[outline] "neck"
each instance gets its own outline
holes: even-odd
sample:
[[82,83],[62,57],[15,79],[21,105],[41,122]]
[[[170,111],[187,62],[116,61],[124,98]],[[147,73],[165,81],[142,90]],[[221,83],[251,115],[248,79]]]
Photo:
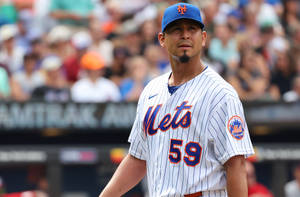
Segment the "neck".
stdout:
[[91,76],[90,78],[89,76],[89,78],[92,83],[96,83],[98,81],[99,77],[98,76],[96,77]]
[[28,76],[31,76],[33,72],[32,70],[25,70],[25,74]]
[[177,86],[182,84],[192,79],[201,73],[205,68],[203,64],[201,63],[200,58],[192,58],[186,63],[182,63],[177,59],[179,58],[171,58],[171,62],[172,74],[169,80],[169,85],[173,86]]

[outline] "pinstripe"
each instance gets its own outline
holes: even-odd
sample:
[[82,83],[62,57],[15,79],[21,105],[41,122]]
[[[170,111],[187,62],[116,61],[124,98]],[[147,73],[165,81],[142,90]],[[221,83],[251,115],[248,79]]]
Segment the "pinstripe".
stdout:
[[[196,122],[199,122],[200,115],[198,114],[201,114],[201,111],[203,102],[202,102],[197,115],[197,113],[196,112],[195,117],[197,117]],[[206,87],[206,85],[210,82],[206,80],[210,78],[206,77],[204,80],[203,85],[201,84],[202,85],[198,87]],[[193,135],[192,139],[195,139],[195,135],[197,133],[196,128],[198,127],[195,127],[193,133],[192,131]],[[206,90],[204,88],[204,91],[199,92],[199,94],[198,98],[199,98],[204,94]],[[191,182],[194,182],[195,175],[194,177],[193,175],[193,181]],[[191,190],[189,190],[190,193],[191,191],[191,193],[195,191]],[[195,172],[191,173],[187,173],[190,174],[195,174]],[[199,177],[201,172],[202,171],[199,171]],[[199,129],[199,132],[203,131],[200,129]],[[202,165],[200,162],[200,167],[201,169],[201,165]],[[192,170],[195,171],[195,168]],[[208,89],[211,87],[206,88]],[[199,134],[200,137],[200,132]],[[193,140],[195,141],[197,140]],[[198,141],[200,141],[199,139]]]
[[[208,170],[209,163],[207,162],[204,163],[206,164],[205,173],[206,180],[207,181],[203,182],[207,184],[206,188],[209,188],[209,179],[208,181],[209,177],[206,175],[208,174],[207,170]],[[204,115],[208,116],[209,115],[208,112],[209,114],[209,109],[204,110],[204,113],[207,113]],[[211,93],[208,98],[209,99],[210,99],[214,92],[212,90]],[[214,85],[215,87],[218,85],[214,84],[210,85],[212,86]],[[202,129],[205,131],[206,131],[206,129]],[[208,108],[208,104],[206,107]],[[211,88],[210,86],[209,90]],[[206,128],[206,125],[205,126]],[[200,142],[200,139],[199,140]]]
[[[162,158],[165,158],[166,156],[167,155],[162,155],[161,159],[160,157],[160,161],[159,164],[160,162],[159,170],[162,169],[163,169],[162,162]],[[168,93],[167,91],[164,91],[164,94],[165,96],[169,94]],[[168,110],[167,106],[166,108],[165,106],[165,113],[164,113],[165,115]],[[164,141],[163,144],[167,144],[168,143]],[[167,140],[167,138],[165,138],[162,140]],[[159,188],[156,188],[156,190],[157,192]],[[161,138],[159,138],[159,142],[160,142]],[[160,174],[160,172],[158,176],[162,176]],[[162,103],[162,101],[159,102]],[[168,106],[171,107],[171,106],[172,105]],[[162,188],[161,189],[162,191]]]
[[[201,85],[198,86],[201,88],[206,87],[206,85],[210,82],[207,80],[208,78],[207,76],[203,81]],[[192,136],[193,141],[198,141],[197,140],[193,140],[196,139],[195,138],[195,134],[197,133],[196,129],[194,129],[193,136],[193,138]],[[199,95],[195,98],[200,98],[204,93],[206,91],[202,91],[200,93],[199,91]],[[194,172],[191,174],[196,174],[198,176],[202,176],[200,175],[201,171],[200,171],[197,173],[195,173],[195,169],[194,167],[193,170]],[[196,115],[197,119],[196,118],[196,122],[199,122],[198,119],[200,116],[201,115]],[[200,134],[202,130],[200,128],[199,130],[199,137],[200,135]],[[193,181],[192,181],[193,183],[196,176],[193,176]],[[199,114],[201,111],[201,109],[202,105],[199,109]],[[200,140],[199,141],[198,139],[199,143],[200,141]],[[193,191],[188,191],[191,192]]]
[[[205,196],[213,197],[214,196],[226,197],[227,195],[225,190],[226,186],[225,173],[218,165],[219,161],[225,162],[230,156],[241,153],[248,154],[252,154],[252,147],[248,132],[246,122],[245,125],[245,134],[243,139],[239,141],[233,138],[227,128],[227,121],[234,115],[238,115],[244,119],[242,106],[235,91],[222,78],[209,68],[197,76],[180,87],[171,96],[168,91],[167,84],[170,73],[164,75],[155,79],[148,84],[142,94],[138,106],[137,113],[142,114],[137,116],[130,135],[129,140],[131,143],[129,153],[134,154],[139,158],[146,158],[147,164],[147,174],[149,193],[151,197],[164,196],[181,196],[185,194],[203,191]],[[176,107],[181,105],[185,101],[187,102],[186,106],[193,106],[181,111],[177,118],[176,123],[182,118],[187,111],[191,111],[191,122],[189,127],[170,128],[166,131],[159,130],[159,124],[166,114],[170,114],[171,118],[167,124],[171,122],[175,115],[176,111]],[[143,131],[143,124],[146,112],[151,105],[153,109],[158,105],[162,105],[154,120],[153,129],[158,128],[156,134],[146,137],[142,135]],[[193,166],[187,166],[183,158],[190,155],[185,150],[186,144],[193,141],[199,143],[202,148],[200,161]],[[170,139],[175,139],[182,140],[182,146],[175,146],[181,150],[181,157],[179,163],[170,163],[169,159]],[[159,94],[151,99],[147,98],[155,94]],[[213,153],[217,159],[215,161]]]
[[[187,95],[189,95],[189,93],[195,92],[194,91],[196,88],[198,84],[199,83],[195,82],[197,80],[193,80],[191,86],[191,87],[188,91]],[[185,179],[187,180],[189,179],[184,177],[186,177],[184,173],[182,173],[182,177],[183,183]],[[189,134],[191,131],[190,127],[187,131],[187,135],[186,139],[188,139]],[[181,139],[183,139],[183,133],[182,131]],[[177,186],[177,184],[179,179],[177,179],[176,188]],[[183,172],[184,172],[184,168],[181,168]],[[182,182],[181,186],[183,187],[184,185]],[[194,96],[195,97],[196,97],[195,93]],[[192,101],[194,98],[192,100],[192,96],[191,99]],[[183,191],[183,189],[180,190]]]
[[[179,93],[183,91],[185,89],[186,85],[185,83],[183,88],[182,86],[172,95],[174,98],[172,102],[171,101],[171,106],[175,106],[172,104],[175,102],[176,103],[179,103],[179,100],[181,95]],[[172,168],[169,172],[169,176],[163,176],[165,177],[169,177],[167,178],[172,177],[170,176],[174,174],[172,173],[174,168]],[[170,137],[169,138],[169,139],[173,139],[173,134],[176,132],[169,132]],[[168,159],[164,160],[166,161],[165,166],[167,166]],[[168,180],[167,184],[168,183],[167,189],[171,181]],[[175,101],[175,98],[177,98],[176,102]],[[163,183],[166,183],[164,180]]]

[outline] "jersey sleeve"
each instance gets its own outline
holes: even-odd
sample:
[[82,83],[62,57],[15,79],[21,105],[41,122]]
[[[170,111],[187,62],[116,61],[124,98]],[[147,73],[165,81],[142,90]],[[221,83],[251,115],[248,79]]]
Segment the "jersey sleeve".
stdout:
[[216,155],[218,161],[223,164],[229,159],[234,156],[239,155],[244,155],[246,158],[255,153],[251,142],[247,125],[245,120],[242,103],[240,101],[238,97],[232,96],[227,96],[222,103],[220,103],[212,113],[209,122],[208,131],[209,129],[209,140],[213,142],[214,146],[214,151]]
[[141,100],[143,99],[140,99],[137,108],[136,117],[134,123],[129,137],[128,142],[130,142],[129,154],[130,154],[135,157],[142,160],[146,160],[146,137],[143,130],[142,121],[141,116],[142,118],[142,112],[141,105],[142,107]]

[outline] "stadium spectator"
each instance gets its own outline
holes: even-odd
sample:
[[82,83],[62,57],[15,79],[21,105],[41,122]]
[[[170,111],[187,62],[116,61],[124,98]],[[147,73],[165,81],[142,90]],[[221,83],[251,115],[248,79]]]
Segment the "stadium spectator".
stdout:
[[11,91],[10,86],[10,82],[8,74],[4,68],[2,67],[0,67],[0,100],[7,100],[10,96]]
[[259,46],[256,48],[259,53],[261,53],[267,62],[267,63],[270,68],[271,69],[274,65],[272,55],[270,50],[271,50],[269,46],[271,46],[268,44],[272,41],[271,40],[275,38],[276,34],[275,34],[273,26],[266,25],[266,26],[259,27],[260,37],[258,38],[260,38],[259,42]]
[[64,62],[64,68],[66,76],[66,78],[70,84],[74,83],[78,80],[80,72],[80,61],[81,57],[85,54],[91,45],[92,43],[92,39],[89,33],[85,31],[79,31],[73,35],[71,41],[74,48],[74,52],[71,56],[67,57],[65,61]]
[[37,87],[42,85],[46,82],[45,81],[44,77],[39,70],[36,70],[38,56],[32,53],[31,53],[24,55],[24,69],[17,72],[12,75],[13,79],[17,83],[18,83],[20,87],[20,91],[22,91],[24,95],[25,93],[25,98],[26,100],[30,98],[31,96],[32,91]]
[[271,84],[272,88],[277,88],[280,92],[281,95],[291,90],[292,86],[292,79],[294,78],[295,74],[292,60],[289,51],[285,51],[281,52],[278,51],[277,53],[277,57],[275,61],[274,70],[273,68],[272,73]]
[[113,102],[120,101],[121,97],[118,87],[110,80],[103,77],[104,71],[104,63],[102,59],[98,53],[94,52],[86,52],[82,57],[80,61],[80,66],[84,69],[86,76],[74,83],[71,89],[72,100],[78,102]]
[[280,21],[279,22],[279,17],[276,12],[275,8],[264,0],[251,0],[250,4],[254,4],[255,8],[255,11],[256,9],[258,13],[255,15],[256,17],[257,22],[260,27],[267,25],[278,25]]
[[26,53],[30,51],[31,50],[31,46],[30,43],[31,39],[39,34],[39,32],[35,29],[33,27],[33,15],[31,11],[29,10],[23,10],[18,12],[18,20],[16,24],[18,29],[18,33],[15,40],[17,46],[22,48],[25,52]]
[[248,197],[273,197],[273,194],[263,185],[257,182],[256,178],[255,169],[255,168],[252,162],[248,161],[246,161],[247,180],[248,188]]
[[223,22],[215,24],[215,37],[210,41],[209,50],[209,54],[211,58],[218,61],[222,63],[227,70],[233,69],[233,71],[237,67],[239,60],[239,55],[237,45],[237,43],[233,36],[233,33],[231,28],[226,22],[224,23]]
[[17,19],[17,11],[15,6],[12,1],[0,1],[0,26],[5,24],[9,24],[16,23]]
[[32,12],[34,16],[33,21],[34,28],[37,29],[43,34],[49,31],[49,29],[55,25],[55,18],[54,20],[51,16],[50,18],[50,12],[51,0],[34,0],[32,8]]
[[237,91],[241,99],[241,100],[245,100],[249,101],[254,100],[277,100],[281,97],[278,89],[270,87],[270,77],[271,73],[264,59],[261,54],[256,53],[253,49],[245,49],[241,54],[240,68],[236,69],[236,72],[229,74],[228,80],[233,86]]
[[35,191],[36,197],[48,197],[49,195],[48,196],[49,188],[49,184],[46,178],[47,177],[40,177],[37,184],[37,189]]
[[35,88],[32,93],[32,99],[37,100],[44,100],[50,102],[65,102],[69,100],[70,98],[70,94],[67,81],[65,79],[62,73],[61,66],[62,68],[62,62],[60,58],[56,56],[47,56],[43,61],[41,65],[41,69],[44,71],[45,77],[45,84],[42,85]]
[[93,20],[90,22],[89,29],[92,39],[92,43],[91,50],[98,52],[103,58],[105,65],[109,67],[112,64],[113,60],[113,52],[114,46],[112,42],[106,38],[108,36],[107,35],[103,30],[102,24],[100,21],[96,20]]
[[241,10],[243,17],[243,21],[242,26],[244,26],[242,31],[237,34],[239,44],[239,48],[243,49],[244,48],[250,47],[252,48],[256,48],[260,47],[261,44],[260,29],[258,25],[255,17],[257,13],[257,11],[254,5],[252,4],[248,4],[241,9]]
[[15,39],[18,34],[18,30],[16,25],[11,24],[7,24],[0,27],[0,40],[1,44],[0,53],[0,63],[4,64],[8,67],[10,72],[15,72],[21,69],[21,68],[23,64],[23,57],[25,53],[25,52],[22,48],[17,46],[15,42]]
[[167,55],[162,49],[162,48],[157,45],[151,44],[153,45],[147,45],[146,49],[145,50],[144,56],[147,60],[149,63],[149,74],[150,78],[153,78],[158,76],[163,73],[164,73],[169,69],[170,69],[168,60],[167,59]]
[[122,100],[131,101],[138,101],[139,96],[146,85],[149,81],[150,80],[148,72],[149,70],[149,63],[144,57],[140,56],[135,56],[131,58],[130,58],[126,64],[127,72],[127,78],[126,78],[121,82],[120,86],[120,90],[122,98]]
[[299,197],[300,195],[300,164],[299,164],[294,168],[293,173],[293,175],[295,179],[287,183],[286,184],[284,187],[285,197]]
[[48,52],[49,52],[45,43],[46,42],[44,42],[42,37],[40,38],[39,37],[32,39],[30,42],[31,46],[31,50],[30,53],[32,53],[36,55],[37,57],[37,68],[40,68],[41,62],[44,57],[46,57]]
[[32,9],[33,4],[34,0],[12,0],[17,10],[20,11],[27,9]]
[[[296,27],[295,28],[291,33],[291,36],[289,37],[291,46],[291,49],[296,51],[300,51],[300,25]],[[300,19],[299,22],[300,24]]]
[[137,26],[133,26],[135,27],[125,28],[122,33],[124,35],[122,36],[124,45],[128,49],[130,56],[133,56],[140,55],[142,52],[141,48],[142,44],[142,37],[139,35],[138,28]]
[[125,61],[129,58],[129,52],[127,48],[122,46],[116,46],[113,50],[113,61],[111,66],[107,67],[106,68],[105,73],[105,77],[111,80],[117,85],[119,86],[125,75],[126,71],[125,65]]
[[299,75],[295,77],[294,77],[292,81],[292,90],[288,91],[289,92],[284,93],[283,98],[284,101],[290,102],[299,101],[300,99],[300,75]]
[[159,32],[157,25],[155,20],[147,20],[141,25],[140,30],[140,36],[143,38],[141,42],[141,53],[142,55],[144,51],[147,46],[150,45],[157,44],[158,46],[157,32]]
[[93,16],[92,12],[93,12],[95,6],[92,0],[76,1],[76,4],[72,1],[68,0],[51,0],[50,11],[50,15],[55,19],[56,19],[59,24],[68,25],[75,27],[79,27],[84,26],[82,27],[87,27],[90,20]]
[[69,27],[61,25],[57,25],[59,26],[54,26],[47,35],[46,40],[48,45],[46,55],[53,55],[53,54],[60,57],[62,60],[63,61],[73,53],[73,48],[71,45],[72,32]]
[[111,1],[104,1],[104,4],[106,8],[107,13],[107,17],[106,21],[102,21],[103,23],[102,27],[104,32],[109,35],[115,36],[119,34],[122,30],[122,18],[123,18],[125,14],[122,12],[121,5],[120,3],[114,0],[109,0]]
[[284,2],[283,0],[284,6],[284,11],[282,19],[282,24],[284,27],[288,35],[291,36],[293,31],[300,26],[299,13],[300,6],[299,1],[295,0],[285,0]]
[[227,16],[227,21],[230,27],[232,27],[233,31],[233,32],[238,33],[244,31],[245,26],[242,23],[242,14],[240,10],[234,9],[228,13]]
[[300,50],[299,52],[295,52],[293,55],[293,61],[295,64],[295,75],[300,75]]
[[208,32],[208,36],[210,36],[214,31],[214,20],[218,12],[219,6],[217,1],[204,1],[203,10],[202,8],[205,18],[203,22],[204,22],[206,31]]

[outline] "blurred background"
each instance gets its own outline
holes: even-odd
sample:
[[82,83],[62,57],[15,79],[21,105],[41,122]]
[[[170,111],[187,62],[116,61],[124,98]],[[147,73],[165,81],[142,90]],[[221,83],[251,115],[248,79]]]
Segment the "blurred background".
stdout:
[[[157,38],[164,9],[179,0],[20,0],[0,0],[0,197],[97,197],[128,150],[127,139],[135,117],[136,103],[142,90],[150,80],[170,70],[167,54],[159,45]],[[202,60],[225,78],[237,91],[244,105],[246,117],[256,154],[248,160],[248,172],[249,196],[272,197],[300,197],[300,22],[300,0],[201,0],[199,1],[181,1],[196,4],[201,10],[208,37]],[[125,195],[133,197],[147,196],[146,182],[144,181]]]

